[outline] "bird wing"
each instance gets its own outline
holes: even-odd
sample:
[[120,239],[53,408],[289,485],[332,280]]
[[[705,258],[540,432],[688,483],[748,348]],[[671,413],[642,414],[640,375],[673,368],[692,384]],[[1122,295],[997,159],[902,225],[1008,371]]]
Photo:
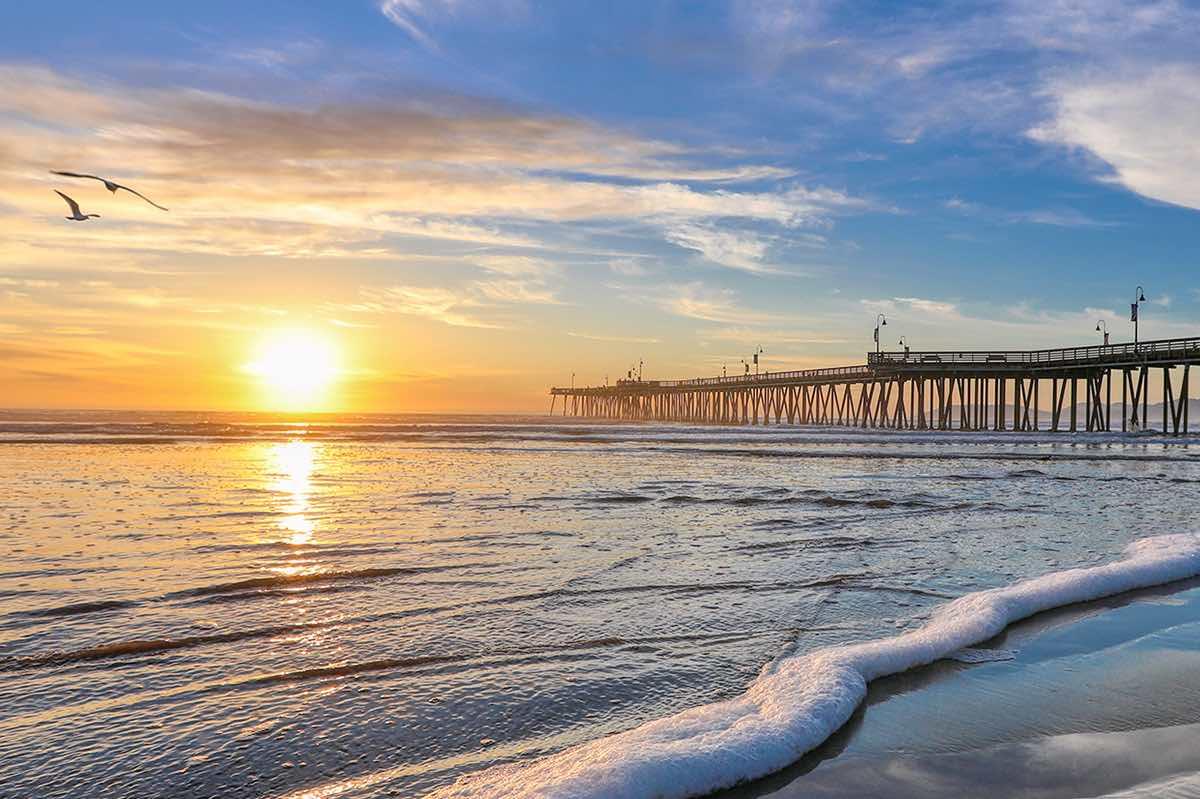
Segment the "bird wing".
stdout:
[[168,209],[154,202],[137,191],[121,184],[113,183],[118,188],[134,194],[153,206],[160,209],[160,210],[167,211]]
[[77,178],[85,178],[92,179],[104,182],[104,178],[95,175],[51,170],[51,174]]
[[80,214],[80,208],[77,202],[57,189],[54,191],[67,202],[75,216]]

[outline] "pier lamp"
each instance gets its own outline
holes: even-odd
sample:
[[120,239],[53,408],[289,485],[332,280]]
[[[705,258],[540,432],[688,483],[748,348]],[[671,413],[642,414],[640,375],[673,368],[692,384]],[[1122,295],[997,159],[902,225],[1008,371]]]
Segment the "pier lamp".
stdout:
[[909,347],[908,341],[906,336],[901,336],[898,343],[904,347],[904,357],[906,361],[910,353],[909,352],[910,348]]
[[876,324],[874,330],[874,341],[876,345],[876,349],[877,355],[880,351],[880,327],[887,325],[886,316],[882,313],[877,314]]
[[1102,319],[1097,321],[1096,332],[1103,332],[1103,342],[1104,346],[1109,346],[1109,334],[1105,320]]
[[753,354],[753,362],[755,369],[756,377],[759,373],[759,356],[766,351],[759,345]]
[[1138,340],[1139,305],[1146,301],[1143,289],[1140,285],[1136,287],[1135,296],[1135,300],[1131,305],[1131,320],[1134,324],[1135,332],[1134,342],[1136,347]]

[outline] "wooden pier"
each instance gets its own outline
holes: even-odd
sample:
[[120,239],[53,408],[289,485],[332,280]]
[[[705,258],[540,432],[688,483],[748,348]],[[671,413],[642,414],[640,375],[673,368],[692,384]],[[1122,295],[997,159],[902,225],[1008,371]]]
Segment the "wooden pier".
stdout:
[[[1200,361],[1200,337],[1097,346],[1025,351],[942,351],[869,353],[865,365],[736,376],[671,380],[622,380],[611,386],[552,388],[551,414],[562,396],[561,415],[612,420],[727,425],[784,424],[845,426],[910,430],[1013,431],[1123,431],[1148,429],[1151,369],[1162,370],[1162,431],[1177,436],[1188,431],[1189,366]],[[1118,415],[1114,420],[1114,395],[1119,396]]]

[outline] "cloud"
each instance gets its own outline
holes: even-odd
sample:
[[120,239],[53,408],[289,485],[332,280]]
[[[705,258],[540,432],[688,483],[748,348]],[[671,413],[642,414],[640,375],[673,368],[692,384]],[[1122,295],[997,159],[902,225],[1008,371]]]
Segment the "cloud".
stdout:
[[662,342],[659,338],[650,337],[618,336],[602,335],[581,333],[573,331],[568,331],[567,335],[571,337],[593,341],[611,343],[648,344],[657,344]]
[[872,311],[879,311],[895,313],[900,312],[911,312],[928,317],[938,317],[948,319],[962,319],[957,305],[949,302],[915,297],[895,297],[888,299],[864,299],[860,301],[862,305]]
[[[433,46],[433,41],[423,29],[423,25],[431,4],[422,0],[384,0],[380,5],[380,11],[393,23],[404,30],[416,40],[428,46]],[[453,2],[443,2],[436,5],[453,7]]]
[[619,275],[630,277],[637,277],[646,276],[650,272],[644,264],[633,258],[618,258],[609,261],[608,265],[611,271]]
[[1003,218],[1009,222],[1037,224],[1059,227],[1115,227],[1120,223],[1096,219],[1072,208],[1057,208],[1055,209],[1042,209],[1007,213]]
[[666,236],[667,240],[682,247],[698,252],[711,262],[735,269],[761,274],[770,274],[779,271],[761,262],[770,244],[766,240],[753,234],[732,232],[699,225],[683,225],[667,229]]
[[1200,64],[1170,64],[1116,77],[1109,75],[1078,76],[1057,80],[1048,90],[1054,101],[1053,119],[1029,131],[1034,140],[1086,150],[1112,167],[1110,178],[1137,193],[1150,198],[1200,210],[1200,143],[1194,132],[1200,129]]
[[[869,210],[871,203],[833,188],[778,183],[779,170],[751,165],[692,167],[703,153],[577,120],[449,95],[436,100],[348,99],[336,104],[273,103],[202,90],[149,88],[119,84],[99,76],[88,85],[43,68],[0,64],[0,149],[11,155],[0,166],[0,175],[11,188],[0,215],[10,236],[19,242],[74,241],[78,246],[194,254],[377,258],[410,252],[400,238],[501,247],[546,248],[554,245],[512,228],[518,225],[612,221],[631,223],[660,234],[666,227],[731,219],[789,228],[829,225],[835,216]],[[129,202],[103,227],[67,232],[47,226],[48,169],[76,163],[137,164],[138,169],[118,176],[173,207],[170,215]],[[757,179],[755,191],[732,189],[733,175]],[[96,187],[79,185],[81,203],[97,198]]]
[[473,263],[490,272],[511,276],[534,276],[539,278],[554,274],[559,271],[559,265],[546,259],[522,255],[506,255],[495,255],[479,256],[473,259]]
[[942,203],[945,208],[970,216],[983,218],[994,223],[1015,224],[1035,224],[1059,227],[1116,227],[1119,223],[1094,218],[1074,208],[1064,207],[1013,211],[991,207],[954,197]]
[[477,0],[382,0],[379,4],[380,10],[387,19],[410,35],[413,39],[430,49],[437,51],[438,47],[429,30],[435,23],[448,18],[461,18],[467,16],[485,16],[494,23],[497,17],[510,17],[525,12],[526,6],[525,0],[488,0],[484,3]]
[[1187,29],[1195,25],[1200,16],[1196,9],[1175,0],[1096,0],[1087,3],[1075,0],[1007,0],[1005,11],[1005,27],[1036,49],[1089,54],[1136,50],[1139,44],[1161,47],[1174,41],[1186,47]]
[[736,326],[704,332],[704,338],[715,341],[734,342],[743,345],[769,344],[773,351],[781,347],[823,345],[843,345],[851,342],[844,336],[806,330]]
[[711,288],[699,282],[668,285],[649,295],[651,301],[666,312],[679,316],[710,322],[743,323],[767,322],[775,319],[775,315],[740,306],[736,293],[731,290],[722,288]]
[[770,74],[777,70],[790,58],[826,44],[830,38],[824,29],[829,17],[828,10],[831,5],[827,0],[734,0],[731,11],[731,21],[735,35],[742,41],[745,54],[755,70],[763,74]]
[[475,291],[483,297],[489,300],[506,303],[535,304],[561,304],[555,293],[538,282],[519,280],[499,280],[495,281],[482,281],[474,284]]
[[365,303],[347,309],[374,313],[391,312],[428,318],[453,326],[480,328],[496,328],[501,326],[479,319],[470,312],[479,305],[473,298],[447,288],[401,286],[397,285],[383,288],[365,288],[361,290]]

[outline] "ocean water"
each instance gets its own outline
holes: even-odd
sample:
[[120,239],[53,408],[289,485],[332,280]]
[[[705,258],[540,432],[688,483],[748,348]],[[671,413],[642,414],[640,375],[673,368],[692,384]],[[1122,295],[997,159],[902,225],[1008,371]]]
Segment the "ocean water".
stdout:
[[472,774],[489,775],[713,702],[737,699],[780,659],[925,629],[950,599],[1050,573],[1120,561],[1131,541],[1195,529],[1200,442],[1149,437],[871,432],[822,428],[717,428],[609,425],[541,417],[365,417],[308,420],[210,415],[41,414],[8,412],[0,424],[0,796],[413,796],[433,792]]

